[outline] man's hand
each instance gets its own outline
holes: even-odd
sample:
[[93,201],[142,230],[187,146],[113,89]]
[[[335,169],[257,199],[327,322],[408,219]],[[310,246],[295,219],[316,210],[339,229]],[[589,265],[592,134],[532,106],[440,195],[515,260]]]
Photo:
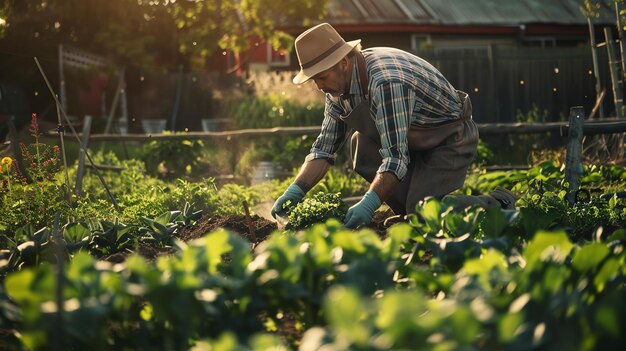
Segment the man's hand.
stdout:
[[349,209],[343,221],[346,227],[351,228],[357,228],[361,225],[366,225],[371,222],[374,212],[380,207],[381,203],[379,196],[373,190],[369,190],[360,201],[351,207]]
[[283,217],[287,215],[287,209],[284,208],[288,201],[292,206],[298,203],[303,198],[305,194],[303,190],[299,186],[295,184],[291,184],[286,190],[275,202],[271,211],[272,217],[276,218],[277,215]]

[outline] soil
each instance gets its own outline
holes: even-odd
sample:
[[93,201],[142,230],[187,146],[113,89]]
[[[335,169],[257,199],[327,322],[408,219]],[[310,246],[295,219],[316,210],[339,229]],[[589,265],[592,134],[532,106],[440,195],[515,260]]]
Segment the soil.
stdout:
[[[216,216],[205,215],[192,225],[183,228],[175,235],[180,239],[184,241],[188,241],[202,237],[207,234],[220,228],[226,229],[241,236],[251,243],[258,243],[263,241],[275,231],[279,229],[277,223],[260,216],[254,215],[250,217],[250,225],[246,216],[240,215]],[[387,237],[387,228],[392,224],[386,220],[394,214],[391,210],[376,212],[372,221],[367,227],[377,233],[382,240]],[[146,259],[153,260],[159,256],[166,255],[170,255],[175,252],[173,248],[161,248],[148,245],[140,245],[137,252]],[[130,253],[123,252],[119,252],[103,258],[105,260],[114,263],[123,263]],[[251,224],[252,232],[249,230]]]
[[[201,237],[210,232],[222,228],[228,229],[230,231],[238,234],[250,242],[260,242],[264,240],[271,234],[278,229],[277,223],[257,215],[251,216],[251,220],[254,236],[250,233],[248,221],[246,217],[242,215],[230,215],[225,217],[204,216],[198,221],[194,225],[183,228],[177,235],[181,240],[186,241]],[[394,213],[390,211],[380,211],[376,212],[371,224],[366,227],[373,230],[382,238],[386,238],[386,231],[389,225],[384,221]]]
[[220,228],[224,228],[240,235],[247,240],[251,242],[259,242],[264,240],[274,231],[278,229],[277,224],[257,215],[250,216],[250,223],[252,227],[252,233],[246,216],[240,215],[230,215],[225,217],[204,216],[193,225],[183,228],[177,235],[181,240],[186,241],[192,240],[203,236],[208,233],[216,230]]

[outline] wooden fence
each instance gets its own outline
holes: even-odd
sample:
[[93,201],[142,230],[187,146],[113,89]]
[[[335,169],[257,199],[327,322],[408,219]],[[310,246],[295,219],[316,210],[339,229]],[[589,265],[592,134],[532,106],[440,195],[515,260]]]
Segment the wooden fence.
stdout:
[[[257,129],[248,129],[214,132],[192,132],[173,134],[94,134],[89,136],[89,141],[136,141],[197,139],[210,140],[224,140],[229,141],[234,139],[288,135],[295,135],[316,134],[320,132],[320,126],[311,126],[309,127],[281,127]],[[569,122],[525,123],[519,122],[517,123],[477,123],[480,135],[485,136],[508,134],[527,134],[555,132],[565,136],[568,132]],[[584,135],[610,134],[626,132],[626,120],[608,119],[602,120],[585,121],[584,130]],[[55,131],[46,135],[52,137],[59,137]],[[76,138],[72,135],[65,134],[64,138]]]
[[[583,106],[588,114],[596,100],[595,81],[590,47],[528,48],[507,48],[491,46],[478,49],[444,49],[420,50],[417,54],[437,67],[456,88],[467,92],[471,97],[476,121],[482,123],[497,122],[501,123],[514,122],[518,110],[525,114],[535,105],[542,112],[547,109],[548,121],[567,120],[566,111],[573,105]],[[601,81],[607,93],[604,102],[607,115],[613,109],[606,50],[598,50]]]

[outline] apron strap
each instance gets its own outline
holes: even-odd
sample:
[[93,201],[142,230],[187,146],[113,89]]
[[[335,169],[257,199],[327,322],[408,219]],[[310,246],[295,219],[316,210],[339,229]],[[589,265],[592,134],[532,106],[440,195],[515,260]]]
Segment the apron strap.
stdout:
[[368,77],[366,69],[365,60],[363,54],[359,51],[358,51],[355,56],[356,56],[356,61],[359,73],[359,78],[362,91],[366,100],[370,100],[368,98]]

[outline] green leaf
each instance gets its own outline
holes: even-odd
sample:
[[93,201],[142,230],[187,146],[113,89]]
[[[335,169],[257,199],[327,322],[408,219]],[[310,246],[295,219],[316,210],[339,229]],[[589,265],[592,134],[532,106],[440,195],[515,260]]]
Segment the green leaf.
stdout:
[[618,274],[621,267],[620,262],[616,259],[611,257],[611,258],[607,259],[600,270],[595,274],[594,279],[594,283],[598,291],[601,292],[603,291],[607,282],[615,278]]
[[522,207],[520,210],[520,219],[526,233],[527,237],[532,237],[536,232],[548,229],[558,218],[560,214],[555,211],[553,211],[546,213],[535,208],[527,207]]
[[504,229],[508,226],[509,222],[503,213],[499,208],[491,208],[486,210],[485,216],[480,225],[485,237],[490,238],[495,238],[499,237]]
[[81,222],[73,222],[66,225],[64,229],[64,236],[65,240],[71,243],[75,244],[87,239],[91,236],[91,231],[89,227],[85,223]]
[[621,329],[620,325],[620,321],[615,309],[605,305],[597,310],[595,316],[595,320],[599,327],[601,327],[601,331],[608,332],[608,334],[614,338],[617,338],[620,334]]
[[605,244],[601,243],[592,243],[584,246],[574,254],[572,262],[573,267],[582,272],[584,272],[597,269],[599,264],[606,258],[609,253],[609,249]]
[[411,226],[405,223],[399,223],[394,225],[387,230],[388,237],[383,241],[383,247],[381,251],[381,258],[384,260],[394,260],[398,258],[401,253],[400,250],[401,245],[407,241],[411,236],[414,230]]
[[172,216],[172,212],[169,211],[162,214],[155,218],[154,217],[154,222],[163,225],[161,226],[165,226],[170,223],[170,219]]
[[152,304],[151,305],[148,301],[141,310],[140,313],[140,318],[145,321],[150,321],[153,317],[154,316]]
[[621,240],[626,240],[626,229],[618,229],[609,236],[607,240],[610,242],[612,241]]
[[418,213],[424,220],[430,228],[430,232],[438,232],[441,228],[441,214],[442,208],[440,203],[436,198],[431,198],[426,200],[422,206],[418,206],[416,209]]
[[285,351],[288,349],[283,346],[281,339],[278,335],[266,334],[254,334],[250,341],[250,347],[251,351],[265,351],[270,350],[281,351]]
[[230,251],[232,247],[229,242],[229,238],[230,234],[224,229],[220,229],[210,234],[204,238],[205,242],[204,248],[205,248],[207,257],[208,271],[209,274],[215,274],[217,271],[217,266],[221,263],[222,259],[222,255]]
[[358,344],[365,345],[370,336],[370,331],[365,324],[368,320],[368,315],[364,306],[365,302],[355,290],[344,287],[336,287],[329,292],[326,300],[324,310],[330,325],[334,328],[341,334],[353,340]]
[[523,315],[519,313],[509,313],[502,316],[498,322],[498,338],[500,341],[505,343],[513,341],[519,333],[519,332],[524,321]]
[[543,231],[537,232],[524,251],[523,255],[526,261],[526,268],[530,270],[534,267],[534,265],[540,262],[553,261],[553,262],[562,263],[570,252],[574,246],[570,241],[567,235],[564,231],[551,232]]
[[343,231],[337,233],[332,237],[333,245],[342,248],[342,249],[352,251],[358,253],[363,253],[367,250],[363,243],[353,232],[347,231]]
[[377,302],[378,312],[375,319],[375,326],[382,330],[393,339],[400,339],[408,330],[415,329],[418,317],[430,311],[427,305],[428,299],[417,291],[388,291],[382,299]]
[[467,274],[474,275],[481,275],[488,276],[492,269],[499,269],[506,272],[508,266],[506,258],[502,253],[494,249],[490,249],[485,253],[482,254],[480,258],[470,259],[465,262],[463,268]]

